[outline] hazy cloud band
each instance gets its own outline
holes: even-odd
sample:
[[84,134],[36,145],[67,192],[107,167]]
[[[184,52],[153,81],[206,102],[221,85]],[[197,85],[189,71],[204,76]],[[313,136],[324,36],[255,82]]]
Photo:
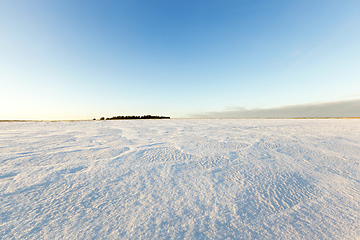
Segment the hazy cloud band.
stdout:
[[355,100],[351,100],[332,102],[312,104],[294,105],[275,108],[261,109],[254,109],[248,110],[243,108],[239,108],[234,110],[230,110],[218,112],[211,112],[200,114],[194,114],[189,116],[199,118],[286,118],[309,117],[360,117],[360,98]]

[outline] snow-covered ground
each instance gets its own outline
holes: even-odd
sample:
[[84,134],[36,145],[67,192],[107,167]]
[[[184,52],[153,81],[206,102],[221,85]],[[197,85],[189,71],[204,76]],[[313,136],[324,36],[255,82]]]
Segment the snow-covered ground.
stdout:
[[0,128],[0,239],[191,239],[360,239],[360,120],[247,120],[243,119],[213,120],[174,120],[55,122],[1,122]]

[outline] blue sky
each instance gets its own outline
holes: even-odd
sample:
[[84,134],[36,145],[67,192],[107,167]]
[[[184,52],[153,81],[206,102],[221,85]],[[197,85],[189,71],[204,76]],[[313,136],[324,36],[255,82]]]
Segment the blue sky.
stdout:
[[120,115],[165,115],[173,117],[187,117],[213,112],[231,111],[235,109],[264,109],[295,105],[341,101],[360,98],[360,0],[334,1],[330,0],[318,1],[233,1],[229,0],[209,1],[63,1],[18,1],[2,0],[0,6],[0,119],[87,119]]

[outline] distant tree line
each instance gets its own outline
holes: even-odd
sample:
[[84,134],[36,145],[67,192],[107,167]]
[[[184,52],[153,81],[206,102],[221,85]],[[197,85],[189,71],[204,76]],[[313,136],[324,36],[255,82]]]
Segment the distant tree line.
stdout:
[[107,118],[101,117],[100,120],[120,120],[137,119],[170,119],[170,117],[162,116],[155,116],[149,115],[145,115],[143,116],[116,116],[109,118]]

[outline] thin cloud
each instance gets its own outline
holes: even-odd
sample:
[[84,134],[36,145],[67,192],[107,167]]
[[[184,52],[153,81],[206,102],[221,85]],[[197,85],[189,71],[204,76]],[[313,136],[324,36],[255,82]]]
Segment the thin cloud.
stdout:
[[323,103],[309,104],[297,105],[285,106],[276,108],[260,109],[254,109],[248,110],[243,108],[239,108],[235,110],[230,110],[218,112],[209,112],[201,114],[194,114],[189,116],[199,118],[286,118],[309,117],[360,117],[360,99],[356,99],[354,100],[340,101]]

